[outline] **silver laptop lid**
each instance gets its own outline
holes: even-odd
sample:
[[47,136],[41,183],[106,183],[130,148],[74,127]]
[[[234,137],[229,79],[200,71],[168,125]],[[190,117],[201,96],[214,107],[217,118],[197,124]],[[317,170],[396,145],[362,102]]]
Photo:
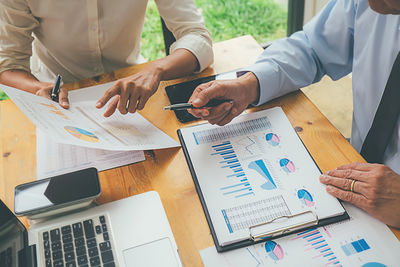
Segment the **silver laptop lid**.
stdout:
[[25,227],[5,204],[4,202],[0,200],[0,266],[8,267],[31,266],[36,266],[36,251],[35,246],[28,246],[28,236],[27,231]]

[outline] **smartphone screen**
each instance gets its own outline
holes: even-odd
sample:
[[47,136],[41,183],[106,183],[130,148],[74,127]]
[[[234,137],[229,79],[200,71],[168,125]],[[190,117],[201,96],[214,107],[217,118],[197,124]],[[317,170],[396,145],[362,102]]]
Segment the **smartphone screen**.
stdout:
[[24,214],[39,210],[47,210],[58,205],[65,204],[98,196],[100,193],[100,186],[97,171],[95,168],[90,168],[57,176],[29,183],[18,185],[15,189],[14,205],[16,214]]
[[[192,94],[196,87],[201,84],[209,82],[213,80],[221,80],[234,79],[241,76],[244,72],[236,71],[237,70],[210,76],[197,79],[190,81],[168,86],[165,88],[166,92],[171,104],[187,103]],[[187,122],[197,120],[197,118],[193,116],[185,110],[174,110],[175,114],[177,118],[180,122]]]

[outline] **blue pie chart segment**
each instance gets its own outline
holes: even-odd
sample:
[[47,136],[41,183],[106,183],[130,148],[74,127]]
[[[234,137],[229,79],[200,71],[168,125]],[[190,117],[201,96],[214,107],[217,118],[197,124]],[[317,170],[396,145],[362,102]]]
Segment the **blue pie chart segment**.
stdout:
[[267,143],[271,145],[272,146],[278,146],[280,143],[280,139],[277,134],[272,133],[268,133],[267,135],[266,133],[266,139]]
[[283,170],[287,173],[293,173],[296,169],[296,168],[293,162],[290,160],[286,158],[284,158],[280,160],[279,163]]
[[275,242],[273,241],[266,241],[265,245],[265,249],[270,258],[274,260],[275,261],[282,260],[284,257],[284,252],[281,246]]
[[386,265],[376,262],[371,262],[367,263],[361,266],[364,267],[387,267]]
[[308,207],[311,207],[315,205],[315,203],[312,196],[308,191],[304,189],[301,189],[297,191],[297,196],[300,201],[305,205]]
[[261,188],[265,190],[269,190],[276,189],[277,187],[267,167],[262,159],[254,161],[252,161],[248,166],[249,168],[254,170],[258,172],[258,174],[265,178],[265,182],[266,181],[262,186],[261,184]]

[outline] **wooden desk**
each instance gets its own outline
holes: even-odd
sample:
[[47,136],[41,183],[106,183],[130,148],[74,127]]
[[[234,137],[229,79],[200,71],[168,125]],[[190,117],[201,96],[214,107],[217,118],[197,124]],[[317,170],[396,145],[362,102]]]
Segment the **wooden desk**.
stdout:
[[[99,202],[104,203],[151,190],[157,191],[160,195],[180,251],[181,258],[185,266],[202,266],[199,250],[212,246],[213,242],[205,217],[181,148],[165,149],[164,150],[146,151],[146,161],[106,171],[100,173],[102,192]],[[260,107],[252,108],[249,112],[276,106],[281,106],[295,129],[323,172],[344,164],[356,161],[363,161],[362,157],[353,148],[308,99],[304,94],[298,91]],[[18,184],[34,180],[36,176],[36,150],[35,127],[10,100],[0,102],[0,147],[2,155],[0,163],[0,197],[12,210],[13,206],[13,189]],[[263,50],[251,36],[246,36],[214,44],[215,60],[215,66],[196,76],[203,76],[226,71],[252,64]],[[177,140],[176,129],[189,125],[178,122],[172,112],[164,112],[161,107],[168,104],[164,86],[194,78],[193,76],[172,81],[162,82],[158,91],[149,101],[141,114],[169,135]],[[69,90],[114,80],[134,73],[141,69],[144,65],[138,65],[69,85]],[[400,239],[400,231],[394,231]]]

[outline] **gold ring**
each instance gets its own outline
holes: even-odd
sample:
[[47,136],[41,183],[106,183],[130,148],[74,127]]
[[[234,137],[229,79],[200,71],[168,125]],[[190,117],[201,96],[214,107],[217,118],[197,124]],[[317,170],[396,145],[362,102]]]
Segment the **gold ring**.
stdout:
[[351,186],[350,187],[350,191],[353,192],[354,192],[354,187],[356,180],[352,180]]

